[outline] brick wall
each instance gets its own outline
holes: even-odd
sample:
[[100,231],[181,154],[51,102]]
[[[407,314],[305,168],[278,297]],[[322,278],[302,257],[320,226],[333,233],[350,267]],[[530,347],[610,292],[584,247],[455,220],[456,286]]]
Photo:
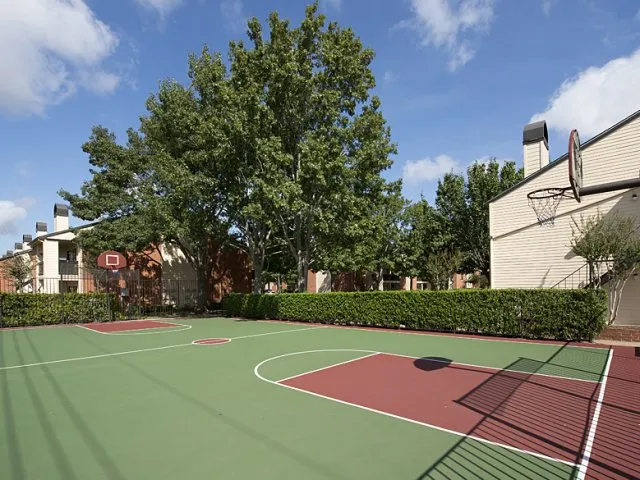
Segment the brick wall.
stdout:
[[640,343],[640,326],[612,326],[607,328],[606,328],[598,338],[598,340],[606,340],[619,341],[636,342]]

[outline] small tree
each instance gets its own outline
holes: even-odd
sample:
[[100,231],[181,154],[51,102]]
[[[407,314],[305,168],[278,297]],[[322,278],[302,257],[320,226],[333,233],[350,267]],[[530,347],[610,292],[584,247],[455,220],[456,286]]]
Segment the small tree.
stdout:
[[28,258],[23,255],[17,255],[7,261],[6,272],[13,281],[17,292],[22,292],[24,287],[30,284],[31,280],[31,266]]
[[449,283],[454,274],[460,267],[462,259],[459,250],[449,250],[443,249],[428,256],[427,260],[423,268],[424,275],[422,276],[437,290],[445,290],[449,288]]
[[608,285],[609,307],[609,325],[614,323],[618,312],[623,290],[628,280],[640,267],[640,236],[635,218],[616,213],[606,216],[599,214],[586,219],[581,218],[580,223],[574,221],[573,234],[571,244],[573,253],[585,259],[589,267],[590,283],[593,288],[600,288],[605,281]]

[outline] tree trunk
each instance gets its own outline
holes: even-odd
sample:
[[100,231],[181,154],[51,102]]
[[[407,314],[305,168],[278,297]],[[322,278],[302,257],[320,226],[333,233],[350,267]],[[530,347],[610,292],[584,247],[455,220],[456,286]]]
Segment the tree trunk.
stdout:
[[622,297],[622,293],[627,282],[630,276],[631,275],[621,278],[615,279],[609,282],[609,314],[608,325],[613,325],[617,317]]
[[384,285],[383,268],[379,266],[377,273],[376,272],[377,278],[377,290],[382,291],[384,290]]
[[208,273],[206,267],[200,265],[197,271],[197,311],[201,312],[205,310],[207,305],[208,277]]
[[255,294],[263,293],[262,292],[264,285],[262,279],[263,275],[264,261],[264,257],[263,252],[253,252],[252,257],[252,261],[254,273],[254,278],[252,288],[252,292]]
[[306,256],[303,252],[299,252],[299,256],[297,264],[297,291],[301,293],[307,292],[307,277],[309,269],[309,263]]
[[302,219],[298,216],[295,223],[296,259],[297,267],[297,285],[296,292],[302,293],[307,291],[308,253],[307,249],[309,245],[303,245]]

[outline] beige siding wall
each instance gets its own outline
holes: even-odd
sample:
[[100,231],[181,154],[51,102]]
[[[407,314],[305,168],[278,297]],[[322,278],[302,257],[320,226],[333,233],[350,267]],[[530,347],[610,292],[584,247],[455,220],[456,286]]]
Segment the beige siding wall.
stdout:
[[[580,221],[581,216],[588,217],[599,212],[605,214],[616,211],[635,216],[640,224],[640,200],[632,201],[632,193],[640,195],[640,189],[613,192],[585,197],[578,203],[571,199],[562,200],[557,212],[555,225],[551,227],[540,227],[533,211],[528,204],[526,193],[540,188],[568,186],[568,162],[564,160],[539,176],[494,202],[490,205],[491,253],[492,288],[518,288],[551,287],[584,264],[584,259],[572,255],[570,245],[573,221]],[[586,186],[639,177],[640,172],[640,119],[635,119],[597,142],[583,149],[584,186]],[[631,300],[624,299],[625,304],[632,308]]]
[[47,278],[57,278],[59,274],[59,260],[58,243],[59,242],[47,239],[43,241],[43,263],[44,265],[43,276]]
[[539,170],[549,164],[549,151],[543,140],[538,142],[524,145],[523,149],[524,165],[525,175],[529,175]]
[[53,231],[56,232],[65,230],[69,229],[69,217],[67,216],[56,216],[54,217],[53,226]]
[[617,316],[615,323],[617,325],[629,325],[640,326],[640,275],[632,276],[625,286]]

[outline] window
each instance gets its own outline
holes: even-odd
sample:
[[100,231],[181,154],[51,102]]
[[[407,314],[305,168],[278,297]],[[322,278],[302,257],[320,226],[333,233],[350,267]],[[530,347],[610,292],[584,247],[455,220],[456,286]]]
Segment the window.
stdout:
[[68,286],[67,287],[67,293],[77,293],[79,287],[70,285]]
[[400,290],[401,288],[400,280],[384,280],[383,283],[383,287],[384,291],[396,290]]

